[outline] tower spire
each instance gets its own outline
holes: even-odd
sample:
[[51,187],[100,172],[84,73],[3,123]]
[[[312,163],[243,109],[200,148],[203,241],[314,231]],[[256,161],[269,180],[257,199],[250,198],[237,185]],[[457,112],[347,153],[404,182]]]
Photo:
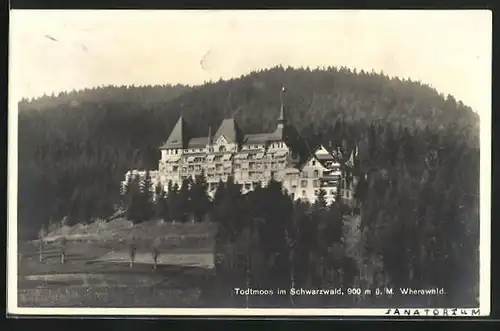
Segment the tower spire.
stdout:
[[285,123],[285,117],[284,106],[283,95],[286,90],[285,86],[283,85],[280,92],[280,98],[281,104],[280,113],[279,117],[277,121],[278,127],[283,127],[283,126]]
[[208,140],[207,144],[210,145],[211,145],[211,125],[209,125],[208,134]]

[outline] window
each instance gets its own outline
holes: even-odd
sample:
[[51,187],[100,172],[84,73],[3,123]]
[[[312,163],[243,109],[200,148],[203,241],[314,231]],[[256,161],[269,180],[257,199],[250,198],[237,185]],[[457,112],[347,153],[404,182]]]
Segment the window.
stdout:
[[313,180],[313,187],[319,187],[319,180]]
[[334,190],[330,190],[330,195],[334,196],[335,195],[335,191]]
[[301,186],[302,188],[307,187],[307,185],[308,181],[306,180],[301,180]]
[[316,161],[314,159],[312,162],[313,167],[314,166],[316,165]]
[[179,171],[178,170],[178,166],[173,166],[172,170],[175,172]]
[[305,197],[306,196],[306,192],[304,189],[302,192],[302,196]]
[[318,170],[314,170],[314,176],[315,178],[319,177],[319,171]]
[[219,152],[225,152],[226,148],[225,150],[225,146],[220,146],[219,148]]
[[319,193],[319,190],[315,190],[314,193],[316,195],[320,194]]

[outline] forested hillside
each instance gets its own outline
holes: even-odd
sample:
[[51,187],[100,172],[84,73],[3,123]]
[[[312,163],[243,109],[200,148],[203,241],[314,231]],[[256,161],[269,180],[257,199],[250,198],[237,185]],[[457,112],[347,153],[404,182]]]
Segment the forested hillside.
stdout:
[[[222,119],[233,114],[244,131],[251,132],[273,129],[279,110],[279,90],[283,84],[288,88],[285,97],[288,119],[296,126],[304,137],[316,142],[339,144],[348,149],[363,140],[370,167],[388,169],[393,166],[392,174],[408,175],[408,182],[413,179],[414,190],[411,194],[423,194],[417,180],[430,162],[439,169],[439,187],[431,187],[435,195],[449,189],[454,200],[468,196],[464,211],[476,217],[479,171],[479,119],[473,111],[450,96],[441,96],[434,90],[419,83],[389,78],[380,74],[360,72],[344,69],[330,68],[322,70],[276,68],[255,72],[237,79],[215,82],[196,87],[172,86],[136,87],[105,87],[19,102],[19,228],[21,235],[34,236],[42,224],[59,221],[66,215],[71,224],[111,215],[119,198],[119,184],[128,168],[156,168],[159,155],[158,148],[167,137],[181,113],[199,134],[207,134],[209,124],[216,128]],[[376,197],[365,204],[370,212],[377,213],[378,193],[368,192]],[[450,213],[459,211],[440,195],[433,202],[450,207]],[[413,186],[399,186],[411,191]],[[379,215],[372,219],[385,218]]]

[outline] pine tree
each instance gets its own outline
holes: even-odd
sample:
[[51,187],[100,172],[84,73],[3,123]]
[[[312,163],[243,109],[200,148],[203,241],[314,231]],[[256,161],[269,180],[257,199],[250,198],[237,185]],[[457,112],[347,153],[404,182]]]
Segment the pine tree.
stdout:
[[141,221],[146,221],[151,220],[154,215],[153,190],[153,185],[149,170],[147,170],[145,176],[141,183],[140,200],[140,210],[139,212]]
[[223,202],[226,196],[226,190],[225,183],[221,180],[220,180],[217,186],[217,188],[214,195],[213,202],[214,207],[216,207],[220,206]]
[[290,267],[289,252],[286,239],[286,233],[293,216],[293,203],[291,199],[282,189],[281,183],[271,179],[266,187],[261,190],[260,194],[262,211],[260,213],[262,216],[263,221],[259,229],[260,245],[263,251],[264,257],[268,262],[266,276],[267,274],[265,286],[277,287],[281,286],[286,287],[290,287]]
[[188,178],[184,179],[180,188],[177,198],[177,205],[179,213],[179,220],[182,222],[186,222],[192,213],[191,192],[190,193],[192,179]]
[[313,205],[315,209],[326,209],[327,205],[326,198],[326,191],[322,188],[321,187],[318,191],[318,193],[315,201]]
[[166,207],[167,207],[166,196],[166,195],[160,184],[157,184],[155,188],[155,196],[154,200],[155,214],[155,218],[157,219],[161,219],[165,220],[166,218],[168,219]]
[[202,221],[205,215],[209,212],[210,208],[210,198],[207,192],[208,185],[203,171],[200,175],[196,176],[195,180],[191,188],[191,197],[194,220],[198,222]]
[[127,200],[126,211],[126,217],[133,222],[139,222],[141,219],[141,208],[143,207],[142,200],[142,196],[140,186],[140,179],[136,174],[131,180],[129,186],[128,184],[126,202]]
[[328,206],[326,215],[326,219],[328,223],[328,230],[326,234],[328,237],[328,242],[332,243],[335,242],[340,242],[343,236],[343,221],[340,206],[338,203],[334,202],[329,206]]
[[169,181],[169,188],[167,196],[167,206],[169,218],[172,222],[180,221],[181,219],[181,210],[179,195],[179,187],[176,182],[173,186],[171,181],[170,183]]

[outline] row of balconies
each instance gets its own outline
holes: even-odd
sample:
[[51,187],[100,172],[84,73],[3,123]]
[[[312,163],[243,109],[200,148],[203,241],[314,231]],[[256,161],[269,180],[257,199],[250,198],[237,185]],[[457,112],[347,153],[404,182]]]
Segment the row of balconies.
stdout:
[[196,157],[196,156],[179,157],[173,158],[162,159],[161,162],[166,163],[189,164],[221,162],[236,163],[252,161],[255,162],[264,163],[273,161],[286,160],[286,153],[279,156],[269,155],[265,155],[262,157],[252,157],[252,154],[245,157],[241,154],[232,155],[228,154],[225,155],[212,155]]
[[215,166],[209,165],[201,166],[203,165],[190,165],[186,167],[172,166],[174,167],[162,167],[162,170],[169,172],[176,172],[180,171],[181,173],[188,172],[197,172],[203,169],[206,173],[211,172],[217,172],[222,170],[220,169],[226,169],[230,171],[253,170],[260,171],[264,171],[269,169],[274,170],[283,169],[287,166],[284,162],[283,164],[274,164],[262,166],[255,165],[233,166],[224,165],[220,164],[216,164]]
[[[211,177],[217,175],[233,175],[238,178],[260,179],[262,177],[270,177],[271,169],[267,169],[263,171],[260,169],[241,169],[225,168],[219,167],[221,168],[205,168],[204,172],[207,177]],[[325,177],[312,177],[314,179],[313,183],[318,183],[312,185],[315,187],[324,187],[339,186],[340,176],[327,176]],[[173,169],[173,171],[165,171],[170,174],[176,173],[183,176],[194,175],[199,175],[202,171],[201,167],[187,167],[183,168]],[[300,177],[297,174],[289,175],[284,174],[285,178],[296,182],[296,185],[306,185],[302,187],[307,187],[311,177]]]

